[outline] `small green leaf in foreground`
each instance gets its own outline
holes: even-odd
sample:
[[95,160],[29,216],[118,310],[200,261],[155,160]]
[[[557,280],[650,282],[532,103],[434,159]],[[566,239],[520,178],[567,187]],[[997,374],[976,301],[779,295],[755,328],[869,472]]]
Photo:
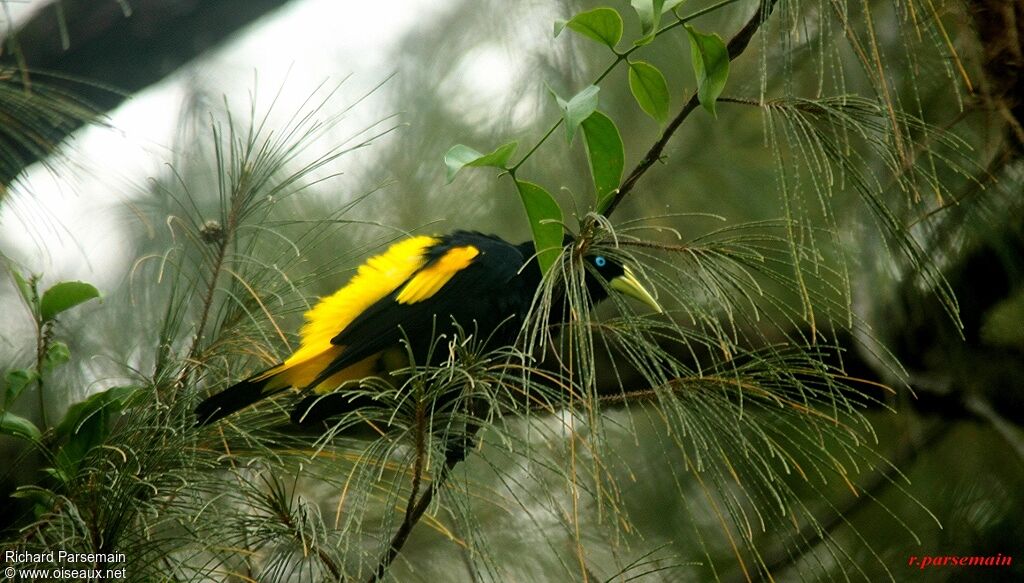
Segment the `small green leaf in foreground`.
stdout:
[[23,390],[30,384],[38,379],[38,375],[35,371],[27,369],[12,369],[7,372],[5,376],[5,397],[4,406],[9,407],[15,401]]
[[583,121],[581,128],[584,136],[588,160],[594,184],[596,196],[596,209],[600,214],[607,208],[619,186],[624,168],[624,148],[620,134],[613,121],[603,113],[596,111]]
[[80,461],[94,448],[102,444],[107,438],[111,429],[111,416],[129,405],[134,397],[141,394],[142,388],[129,386],[119,386],[92,395],[85,400],[71,406],[55,430],[56,437],[66,440],[57,455],[55,472],[58,479],[66,479],[76,473]]
[[86,399],[71,406],[56,429],[58,437],[70,437],[79,431],[83,425],[101,411],[108,413],[117,412],[129,404],[130,400],[142,390],[138,387],[126,386],[118,386],[93,394]]
[[6,411],[0,411],[0,434],[8,435],[34,441],[38,441],[41,437],[41,432],[31,421],[25,418]]
[[596,109],[598,105],[598,99],[599,87],[592,85],[577,93],[568,102],[555,95],[559,107],[562,112],[564,124],[566,126],[567,140],[571,144],[576,130],[584,120],[588,118]]
[[606,7],[600,7],[595,9],[579,13],[574,16],[568,21],[557,21],[555,27],[555,36],[559,35],[564,28],[568,28],[581,35],[607,46],[613,50],[621,38],[623,31],[623,20],[616,10]]
[[32,307],[34,305],[35,291],[35,280],[34,278],[27,280],[15,269],[11,266],[11,272],[19,292],[28,306]]
[[652,40],[654,35],[657,31],[663,11],[664,0],[631,0],[631,5],[636,12],[640,20],[642,37],[636,44],[646,44]]
[[70,360],[70,350],[66,343],[59,341],[52,341],[48,347],[42,365],[44,373],[47,373],[64,364]]
[[91,299],[100,297],[98,290],[90,284],[78,281],[57,283],[44,292],[40,303],[40,316],[43,321],[50,321],[59,314],[75,306]]
[[725,86],[729,75],[729,60],[728,51],[722,39],[716,34],[704,34],[697,31],[690,25],[685,25],[690,41],[692,61],[697,83],[699,102],[708,112],[717,117],[715,105]]
[[562,244],[563,235],[562,216],[561,210],[554,198],[542,187],[533,183],[521,181],[516,181],[516,185],[527,214],[533,236],[535,247],[538,251],[537,259],[542,273],[546,273],[555,262]]
[[649,63],[642,61],[637,61],[629,63],[629,86],[637,102],[643,111],[660,123],[664,123],[667,119],[670,98],[666,81],[664,76],[659,69]]
[[514,141],[503,144],[488,154],[483,154],[467,146],[460,144],[451,147],[444,156],[444,162],[447,168],[447,182],[450,183],[461,169],[467,166],[476,167],[493,167],[505,169],[518,144]]

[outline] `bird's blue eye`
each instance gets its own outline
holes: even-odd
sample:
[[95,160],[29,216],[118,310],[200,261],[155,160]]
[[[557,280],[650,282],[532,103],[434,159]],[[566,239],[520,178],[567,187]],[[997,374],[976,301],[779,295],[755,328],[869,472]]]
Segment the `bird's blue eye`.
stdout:
[[607,261],[605,257],[601,256],[597,256],[594,260],[594,264],[598,267],[603,267],[606,265]]

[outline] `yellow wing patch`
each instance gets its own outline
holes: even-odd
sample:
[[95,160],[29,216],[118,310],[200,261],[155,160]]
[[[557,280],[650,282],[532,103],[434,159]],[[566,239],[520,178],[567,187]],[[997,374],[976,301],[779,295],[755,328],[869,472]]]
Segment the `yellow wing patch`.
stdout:
[[470,244],[469,246],[455,247],[451,249],[429,266],[421,270],[405,285],[397,296],[396,301],[400,304],[412,304],[428,299],[438,292],[457,273],[471,264],[475,257],[479,255],[479,250]]
[[[438,239],[425,236],[417,236],[395,243],[383,253],[368,259],[346,285],[333,294],[322,299],[305,314],[306,322],[301,331],[301,345],[291,356],[280,365],[267,371],[256,380],[260,380],[283,372],[294,366],[310,361],[310,368],[314,378],[338,354],[331,349],[341,349],[331,344],[331,340],[369,307],[392,292],[426,264],[425,252],[428,248],[439,243]],[[306,379],[308,373],[282,376],[297,377],[286,381],[293,386],[302,387],[301,381],[312,382],[312,378]],[[314,366],[322,359],[328,359],[321,367]]]

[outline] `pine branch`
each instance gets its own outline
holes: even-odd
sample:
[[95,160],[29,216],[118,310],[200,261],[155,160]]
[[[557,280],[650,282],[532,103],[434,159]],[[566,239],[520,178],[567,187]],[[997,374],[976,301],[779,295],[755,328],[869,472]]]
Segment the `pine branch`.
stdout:
[[368,583],[375,583],[383,578],[391,564],[401,551],[411,534],[413,529],[431,504],[436,493],[442,489],[455,466],[466,459],[468,452],[473,446],[476,435],[480,428],[479,423],[472,423],[466,426],[466,434],[459,439],[460,443],[455,446],[449,445],[444,464],[436,479],[432,480],[426,492],[414,503],[418,487],[418,480],[414,478],[413,491],[410,497],[406,515],[401,526],[393,536],[388,549],[381,558],[373,575],[368,579]]
[[[938,444],[954,427],[940,419],[928,429],[919,443],[906,443],[892,455],[891,463],[871,474],[865,481],[858,495],[852,496],[836,509],[828,518],[807,524],[790,538],[781,542],[763,554],[763,564],[762,581],[781,581],[780,574],[786,569],[796,564],[805,555],[810,552],[837,528],[848,523],[849,517],[879,498],[883,490],[895,481],[899,474],[901,468],[905,468]],[[748,578],[741,573],[729,580],[734,583],[749,582]]]

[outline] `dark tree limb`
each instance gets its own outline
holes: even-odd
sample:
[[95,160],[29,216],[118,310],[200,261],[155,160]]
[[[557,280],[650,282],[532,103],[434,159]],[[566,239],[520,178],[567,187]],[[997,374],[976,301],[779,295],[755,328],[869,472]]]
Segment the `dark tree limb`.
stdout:
[[[97,114],[110,111],[132,94],[160,80],[206,51],[223,42],[240,29],[289,1],[285,0],[132,0],[128,2],[113,0],[60,0],[43,8],[21,27],[4,38],[0,52],[0,70],[2,82],[15,85],[26,93],[32,93],[35,79],[65,92]],[[0,151],[12,160],[0,167],[0,186],[7,186],[29,165],[43,159],[68,135],[88,120],[79,116],[63,123],[32,126],[40,135],[34,136],[31,144],[13,139],[7,132],[0,132]],[[14,104],[0,99],[0,120],[15,116]]]

